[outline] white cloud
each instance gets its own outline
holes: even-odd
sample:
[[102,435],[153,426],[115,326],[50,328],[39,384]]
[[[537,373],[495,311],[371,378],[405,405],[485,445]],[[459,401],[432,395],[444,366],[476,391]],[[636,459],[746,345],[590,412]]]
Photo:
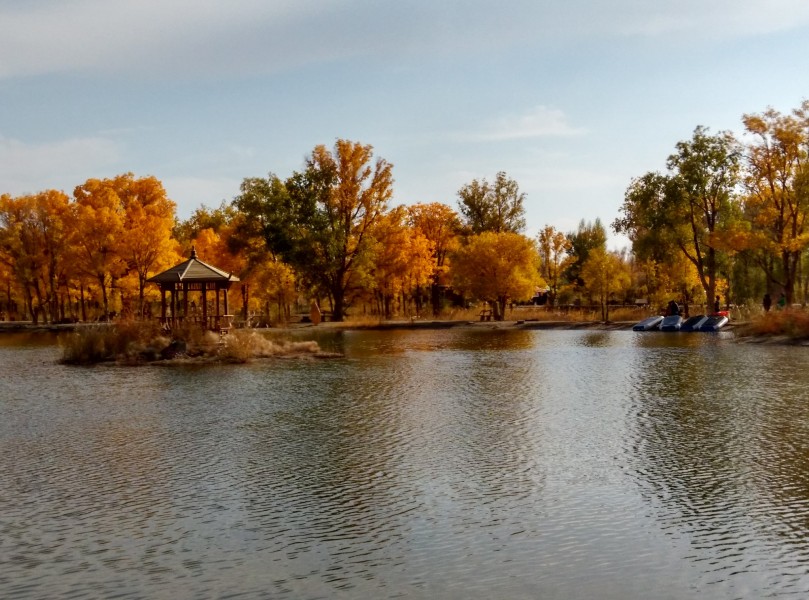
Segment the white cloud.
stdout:
[[[99,172],[106,172],[119,161],[121,150],[119,144],[112,140],[101,137],[86,137],[39,143],[29,143],[0,136],[0,179],[3,183],[2,192],[16,195],[31,193],[50,188],[60,189],[70,193],[75,186],[84,182],[87,178],[100,176]],[[75,174],[80,174],[78,180]]]
[[809,4],[803,0],[713,0],[709,2],[702,0],[682,0],[667,3],[626,0],[616,3],[598,3],[592,7],[615,26],[615,31],[621,34],[655,36],[674,34],[684,34],[688,37],[709,35],[711,39],[767,34],[806,26],[809,22]]
[[422,60],[440,55],[479,56],[496,49],[555,42],[574,46],[595,36],[606,38],[625,35],[674,36],[680,42],[696,38],[707,40],[768,33],[806,26],[809,21],[809,4],[804,0],[685,0],[667,3],[638,0],[572,0],[562,3],[552,0],[514,0],[496,7],[482,0],[413,0],[403,3],[371,3],[358,0],[131,0],[40,0],[28,2],[0,2],[0,79],[51,73],[97,72],[159,77],[209,76],[261,74],[350,57],[371,61],[410,56]]
[[[134,71],[157,76],[168,73],[178,76],[186,71],[240,69],[242,61],[253,67],[262,64],[267,68],[274,67],[273,61],[291,63],[311,57],[305,50],[313,35],[305,30],[302,20],[319,12],[328,12],[329,0],[275,0],[271,2],[256,0],[234,0],[228,3],[211,0],[63,0],[59,2],[39,2],[9,7],[0,5],[0,78],[59,72],[107,72]],[[303,34],[303,42],[295,43],[295,32]]]
[[466,136],[462,135],[463,139],[500,141],[557,136],[581,135],[587,133],[585,129],[572,126],[567,122],[567,118],[563,111],[539,105],[521,114],[498,117],[485,124],[482,130],[477,133]]

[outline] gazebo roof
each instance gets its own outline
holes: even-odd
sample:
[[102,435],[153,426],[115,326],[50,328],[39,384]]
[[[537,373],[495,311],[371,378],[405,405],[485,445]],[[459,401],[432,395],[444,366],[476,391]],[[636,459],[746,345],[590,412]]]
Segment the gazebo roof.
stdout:
[[146,280],[149,282],[161,284],[169,284],[181,282],[192,282],[196,283],[211,282],[234,282],[239,281],[239,278],[233,275],[206,263],[198,259],[195,248],[192,248],[191,254],[189,259],[171,268]]

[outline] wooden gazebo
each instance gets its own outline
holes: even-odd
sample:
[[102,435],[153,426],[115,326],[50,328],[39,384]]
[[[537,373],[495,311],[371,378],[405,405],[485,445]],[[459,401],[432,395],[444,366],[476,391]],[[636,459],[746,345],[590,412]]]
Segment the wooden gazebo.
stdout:
[[[239,278],[223,271],[198,259],[196,251],[192,246],[191,254],[189,259],[147,280],[149,282],[158,284],[161,291],[161,311],[160,322],[166,329],[172,329],[182,323],[196,323],[206,329],[222,332],[227,331],[232,325],[233,315],[229,314],[228,291],[233,282],[238,282]],[[209,292],[215,294],[215,302],[212,315],[208,308]],[[201,307],[197,307],[195,301],[189,301],[189,293],[198,294]],[[220,292],[224,294],[220,305]],[[170,305],[166,294],[170,293]]]

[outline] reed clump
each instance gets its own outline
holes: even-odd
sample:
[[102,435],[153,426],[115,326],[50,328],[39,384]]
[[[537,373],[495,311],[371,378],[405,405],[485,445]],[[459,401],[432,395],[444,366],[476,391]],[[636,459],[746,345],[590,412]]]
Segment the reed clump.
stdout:
[[320,349],[315,341],[302,341],[298,342],[286,341],[275,341],[268,339],[254,330],[244,329],[234,331],[225,336],[218,352],[218,357],[227,362],[243,363],[255,358],[284,357],[306,355],[320,355]]
[[748,322],[738,327],[737,334],[743,337],[786,337],[796,341],[809,339],[809,311],[798,307],[781,310],[775,310],[756,316],[752,316]]
[[116,360],[130,360],[137,356],[158,352],[170,344],[171,340],[165,337],[156,324],[143,322],[121,322],[114,325],[101,324],[82,327],[60,339],[62,353],[61,362],[65,364],[93,364]]
[[169,335],[154,323],[133,321],[107,325],[98,325],[79,328],[59,341],[62,351],[61,364],[88,365],[106,362],[116,362],[122,364],[142,364],[160,361],[195,359],[205,361],[244,363],[256,358],[281,357],[308,355],[324,355],[315,341],[294,342],[272,341],[253,330],[235,330],[224,336],[193,326],[175,328]]

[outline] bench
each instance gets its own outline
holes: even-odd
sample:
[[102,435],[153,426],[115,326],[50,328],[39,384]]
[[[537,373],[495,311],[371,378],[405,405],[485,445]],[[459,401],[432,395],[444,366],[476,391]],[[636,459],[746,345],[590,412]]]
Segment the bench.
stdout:
[[490,309],[482,309],[479,313],[480,322],[481,321],[491,321],[492,315],[492,310]]

